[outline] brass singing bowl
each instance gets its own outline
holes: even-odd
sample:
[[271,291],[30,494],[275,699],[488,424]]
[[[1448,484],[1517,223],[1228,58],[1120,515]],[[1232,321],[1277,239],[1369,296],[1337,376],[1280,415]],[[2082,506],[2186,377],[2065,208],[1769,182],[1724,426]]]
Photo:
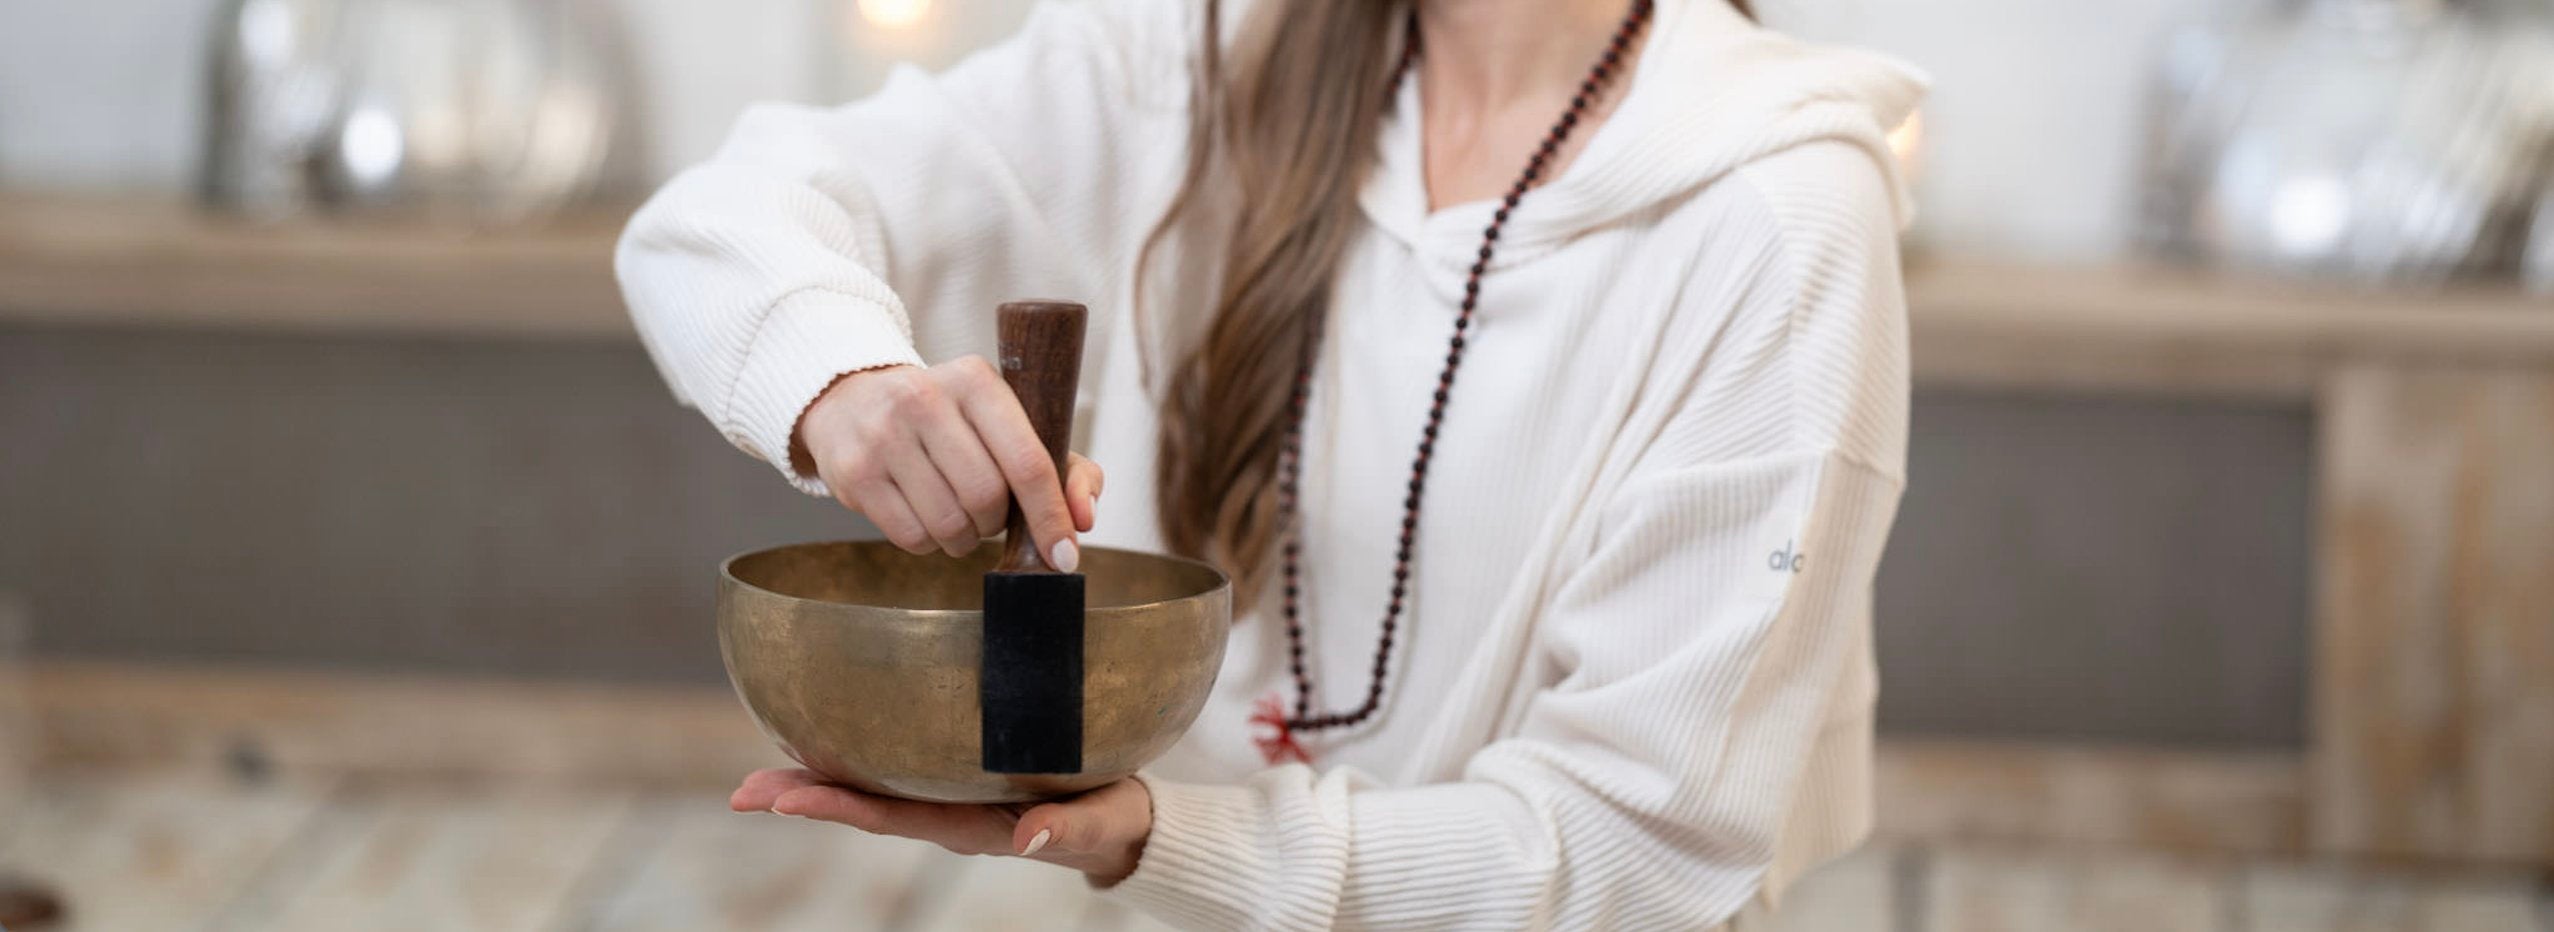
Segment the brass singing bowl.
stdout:
[[836,782],[873,793],[934,802],[1020,802],[1072,794],[1125,777],[1168,750],[1194,722],[1221,666],[1230,617],[1230,584],[1221,572],[1195,561],[1098,547],[1083,549],[1080,569],[1086,578],[1082,772],[1074,774],[996,774],[981,769],[979,684],[982,578],[999,554],[990,544],[968,558],[910,554],[881,541],[792,545],[738,555],[722,566],[718,605],[720,649],[733,684],[764,733],[800,764]]

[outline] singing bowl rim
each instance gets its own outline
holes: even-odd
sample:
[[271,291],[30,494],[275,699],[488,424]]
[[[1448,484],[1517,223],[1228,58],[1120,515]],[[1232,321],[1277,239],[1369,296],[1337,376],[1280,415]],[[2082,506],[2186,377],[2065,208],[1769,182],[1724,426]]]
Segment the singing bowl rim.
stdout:
[[[931,559],[933,554],[911,554],[888,541],[876,539],[842,539],[791,543],[757,548],[733,554],[719,562],[721,580],[754,593],[755,597],[789,604],[861,611],[844,615],[840,620],[863,618],[867,612],[886,611],[908,619],[980,620],[982,609],[944,608],[909,608],[866,602],[811,598],[787,594],[749,581],[735,572],[738,562],[764,555],[811,548],[843,546],[890,549],[922,559]],[[1233,588],[1230,577],[1212,564],[1180,556],[1104,546],[1083,546],[1080,551],[1086,556],[1096,552],[1108,554],[1110,559],[1129,559],[1173,564],[1205,572],[1214,584],[1175,596],[1138,603],[1086,606],[1086,617],[1148,610],[1202,598]]]

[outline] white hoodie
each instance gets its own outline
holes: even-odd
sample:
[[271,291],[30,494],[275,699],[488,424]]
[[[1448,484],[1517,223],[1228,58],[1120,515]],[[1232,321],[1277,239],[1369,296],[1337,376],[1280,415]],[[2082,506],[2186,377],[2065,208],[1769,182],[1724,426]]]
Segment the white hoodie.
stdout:
[[[1882,133],[1911,112],[1923,81],[1888,59],[1801,44],[1754,27],[1717,0],[1662,0],[1627,96],[1558,180],[1528,193],[1502,237],[1433,461],[1408,604],[1381,713],[1360,729],[1309,736],[1317,764],[1267,767],[1248,738],[1252,701],[1289,690],[1283,627],[1266,608],[1242,613],[1214,696],[1181,747],[1146,772],[1156,821],[1139,868],[1112,893],[1168,921],[1203,927],[1703,928],[1721,924],[1867,833],[1872,732],[1871,583],[1902,484],[1908,372],[1896,239],[1903,210]],[[1159,354],[1198,330],[1207,270],[1165,252],[1140,322],[1130,313],[1136,253],[1182,176],[1194,1],[1045,5],[1018,37],[937,77],[902,70],[873,98],[832,110],[770,105],[748,112],[716,159],[675,179],[632,221],[617,261],[633,316],[673,389],[739,446],[813,493],[821,486],[787,467],[788,434],[804,407],[841,372],[991,351],[993,307],[1021,296],[1080,298],[1094,308],[1077,444],[1112,476],[1091,543],[1156,550],[1153,450]],[[1408,467],[1490,202],[1428,210],[1420,166],[1415,71],[1388,120],[1362,208],[1369,225],[1347,250],[1307,428],[1302,510],[1308,647],[1320,710],[1352,705],[1366,688]]]

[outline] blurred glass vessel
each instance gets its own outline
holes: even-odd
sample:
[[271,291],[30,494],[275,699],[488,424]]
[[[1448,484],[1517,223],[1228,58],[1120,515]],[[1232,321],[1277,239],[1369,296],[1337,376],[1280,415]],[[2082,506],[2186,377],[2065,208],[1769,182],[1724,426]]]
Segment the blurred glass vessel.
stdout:
[[2464,275],[2514,272],[2535,198],[2554,164],[2554,45],[2543,5],[2444,5],[2434,0],[2299,0],[2180,31],[2167,44],[2157,79],[2145,212],[2145,238],[2168,254],[2231,266],[2368,283],[2429,284]]
[[257,216],[279,216],[321,207],[332,212],[420,214],[479,223],[512,223],[545,216],[593,187],[622,112],[598,7],[587,0],[231,0],[218,22],[201,190],[209,203]]
[[198,184],[200,196],[209,203],[257,216],[274,216],[296,212],[312,200],[307,168],[308,157],[334,116],[339,79],[333,50],[342,4],[333,0],[231,0],[216,18],[205,139]]

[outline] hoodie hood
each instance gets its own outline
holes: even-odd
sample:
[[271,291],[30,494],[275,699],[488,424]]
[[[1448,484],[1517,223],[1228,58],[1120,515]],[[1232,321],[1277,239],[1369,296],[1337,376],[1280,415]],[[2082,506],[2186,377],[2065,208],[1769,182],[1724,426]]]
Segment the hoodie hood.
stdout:
[[[1885,136],[1914,112],[1930,82],[1920,71],[1896,59],[1871,52],[1802,42],[1756,25],[1720,0],[1658,0],[1652,35],[1635,66],[1629,93],[1559,178],[1529,193],[1505,229],[1494,268],[1529,261],[1582,234],[1682,197],[1759,158],[1814,141],[1841,140],[1868,151],[1898,194],[1895,214],[1902,229],[1912,218],[1911,202]],[[1496,207],[1484,200],[1428,212],[1421,149],[1418,81],[1416,72],[1404,84],[1381,132],[1379,161],[1360,196],[1361,207],[1378,227],[1422,253],[1461,264],[1475,259],[1481,229]]]

